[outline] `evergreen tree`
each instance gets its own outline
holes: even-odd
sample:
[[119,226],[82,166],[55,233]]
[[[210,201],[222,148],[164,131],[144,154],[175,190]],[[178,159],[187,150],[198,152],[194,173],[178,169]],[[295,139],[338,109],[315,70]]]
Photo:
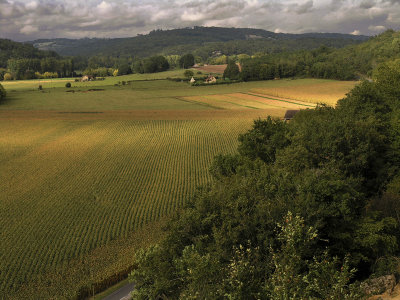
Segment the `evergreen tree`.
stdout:
[[226,80],[226,78],[233,80],[235,80],[239,79],[240,75],[239,67],[238,66],[233,60],[229,60],[226,68],[224,71],[223,76]]

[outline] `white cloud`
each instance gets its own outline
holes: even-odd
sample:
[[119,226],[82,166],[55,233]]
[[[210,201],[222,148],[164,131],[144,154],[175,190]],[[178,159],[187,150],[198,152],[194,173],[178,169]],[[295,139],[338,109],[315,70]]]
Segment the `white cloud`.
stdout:
[[26,8],[30,10],[33,10],[37,8],[38,7],[38,3],[36,1],[32,1],[30,2],[29,2],[26,4],[25,5]]
[[360,32],[364,34],[374,34],[386,28],[400,29],[400,0],[269,0],[134,0],[25,0],[0,0],[0,37],[18,40],[31,40],[39,38],[67,37],[71,38],[90,37],[114,37],[133,36],[139,33],[145,33],[157,28],[169,29],[195,26],[213,26],[246,27],[260,28],[272,31],[301,33],[309,31],[330,32]]
[[201,13],[197,12],[194,12],[184,11],[181,17],[181,20],[184,21],[194,22],[202,20],[205,18],[205,15]]
[[111,12],[113,9],[113,5],[105,1],[102,1],[96,8],[98,13],[106,15],[107,14],[111,13]]
[[379,25],[375,26],[371,25],[367,28],[371,31],[376,32],[382,32],[386,30],[387,28],[385,26]]
[[27,35],[38,32],[38,30],[39,30],[37,26],[27,25],[23,26],[20,30],[20,33]]
[[359,35],[362,33],[358,30],[355,30],[353,31],[349,34],[355,35]]

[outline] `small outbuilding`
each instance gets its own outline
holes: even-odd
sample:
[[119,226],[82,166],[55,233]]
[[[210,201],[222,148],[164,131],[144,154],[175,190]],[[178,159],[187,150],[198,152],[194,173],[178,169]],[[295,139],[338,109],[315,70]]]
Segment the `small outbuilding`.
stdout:
[[81,82],[85,82],[94,80],[94,77],[91,75],[85,75],[81,78]]
[[211,75],[210,75],[205,79],[205,83],[216,83],[217,81],[215,77]]
[[284,121],[290,121],[300,110],[287,110],[283,118]]

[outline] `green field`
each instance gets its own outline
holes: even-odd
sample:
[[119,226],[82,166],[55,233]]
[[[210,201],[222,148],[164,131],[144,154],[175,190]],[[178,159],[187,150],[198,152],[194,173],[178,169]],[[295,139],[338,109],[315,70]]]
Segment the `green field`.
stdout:
[[[255,82],[201,87],[192,87],[185,83],[163,80],[139,81],[149,76],[130,75],[87,83],[73,83],[73,88],[67,89],[62,79],[44,83],[42,92],[35,88],[40,81],[4,82],[9,97],[0,106],[0,162],[2,166],[0,176],[0,294],[18,298],[73,297],[80,288],[102,281],[131,266],[134,249],[157,239],[160,233],[158,222],[178,210],[195,191],[196,187],[209,181],[208,169],[213,157],[219,153],[233,153],[238,145],[237,136],[250,128],[254,118],[270,116],[282,117],[287,108],[312,108],[311,103],[265,95],[266,89],[289,87],[292,94],[296,87],[302,92],[309,86],[323,85],[325,93],[320,96],[324,100],[328,84],[333,89],[344,89],[341,82],[321,80],[290,80]],[[114,85],[122,80],[135,80],[128,85]],[[157,79],[174,75],[168,72],[155,75]],[[311,102],[319,102],[315,96]]]

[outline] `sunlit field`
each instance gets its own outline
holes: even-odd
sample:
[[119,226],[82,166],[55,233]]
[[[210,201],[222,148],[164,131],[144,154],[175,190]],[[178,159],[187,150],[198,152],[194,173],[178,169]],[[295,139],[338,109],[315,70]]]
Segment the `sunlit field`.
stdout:
[[[251,128],[254,119],[270,116],[281,118],[287,109],[313,109],[318,101],[333,104],[354,86],[355,82],[339,82],[323,80],[280,80],[209,86],[193,87],[185,83],[158,79],[182,75],[182,70],[149,75],[129,75],[85,83],[70,81],[73,87],[65,89],[66,78],[46,81],[25,81],[3,82],[9,96],[0,106],[0,162],[2,166],[0,176],[0,291],[14,297],[49,298],[73,298],[80,291],[98,289],[132,267],[134,250],[159,239],[161,225],[165,219],[177,212],[195,192],[196,188],[211,180],[208,170],[213,157],[220,153],[234,153],[238,144],[237,136]],[[131,81],[123,86],[122,81]]]

